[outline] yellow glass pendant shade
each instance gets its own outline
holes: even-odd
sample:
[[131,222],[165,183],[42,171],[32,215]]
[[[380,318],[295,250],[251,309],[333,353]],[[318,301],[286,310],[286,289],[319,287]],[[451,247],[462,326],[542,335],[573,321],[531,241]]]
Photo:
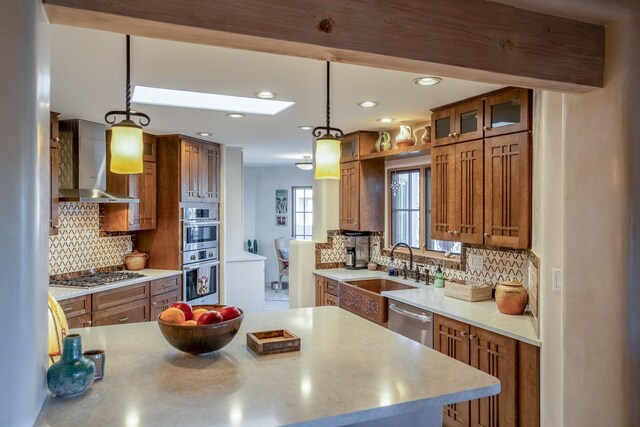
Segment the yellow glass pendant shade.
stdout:
[[48,326],[49,348],[48,353],[50,357],[62,355],[62,345],[64,338],[69,333],[69,328],[66,317],[59,303],[49,293],[48,298]]
[[340,140],[329,134],[325,134],[316,140],[315,166],[315,179],[327,179],[340,180]]
[[119,174],[137,174],[143,172],[143,133],[142,128],[130,120],[125,120],[112,126],[111,131],[111,159],[110,168],[111,172]]

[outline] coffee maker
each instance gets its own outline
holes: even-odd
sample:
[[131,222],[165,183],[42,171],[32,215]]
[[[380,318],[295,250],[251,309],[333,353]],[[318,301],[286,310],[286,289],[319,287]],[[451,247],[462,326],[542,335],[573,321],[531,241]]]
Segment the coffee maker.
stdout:
[[362,269],[366,268],[369,261],[370,250],[369,239],[369,235],[347,235],[347,239],[345,243],[346,251],[346,269]]

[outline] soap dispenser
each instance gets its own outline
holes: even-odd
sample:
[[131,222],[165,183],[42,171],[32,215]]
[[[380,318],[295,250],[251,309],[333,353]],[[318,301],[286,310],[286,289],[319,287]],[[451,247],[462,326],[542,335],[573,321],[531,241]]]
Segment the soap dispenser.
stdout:
[[445,281],[443,272],[440,266],[438,266],[434,276],[434,287],[437,288],[444,288],[444,283]]
[[393,259],[391,259],[388,268],[388,276],[392,276],[390,277],[396,276],[396,270],[395,263]]

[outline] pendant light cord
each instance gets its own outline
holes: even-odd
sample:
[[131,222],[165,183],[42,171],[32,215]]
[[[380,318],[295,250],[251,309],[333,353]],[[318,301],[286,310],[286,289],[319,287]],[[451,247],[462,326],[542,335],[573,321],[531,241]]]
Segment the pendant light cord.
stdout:
[[328,60],[326,63],[327,71],[327,75],[326,96],[326,124],[327,132],[329,131],[330,127],[330,63]]
[[105,116],[105,121],[109,124],[115,124],[117,116],[125,116],[125,121],[130,122],[132,117],[138,117],[139,125],[143,127],[149,125],[150,119],[148,115],[138,111],[131,111],[132,93],[130,73],[130,35],[126,35],[126,73],[125,102],[125,111],[119,110],[109,111]]
[[130,35],[126,35],[126,114],[126,119],[130,121],[131,101],[131,93],[130,70]]

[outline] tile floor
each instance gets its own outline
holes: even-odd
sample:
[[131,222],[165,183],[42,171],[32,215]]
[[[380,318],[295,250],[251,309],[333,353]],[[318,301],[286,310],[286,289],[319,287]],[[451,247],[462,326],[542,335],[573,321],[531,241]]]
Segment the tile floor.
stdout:
[[264,311],[274,311],[287,310],[289,307],[289,298],[288,289],[277,290],[273,290],[268,282],[265,286],[265,298]]

